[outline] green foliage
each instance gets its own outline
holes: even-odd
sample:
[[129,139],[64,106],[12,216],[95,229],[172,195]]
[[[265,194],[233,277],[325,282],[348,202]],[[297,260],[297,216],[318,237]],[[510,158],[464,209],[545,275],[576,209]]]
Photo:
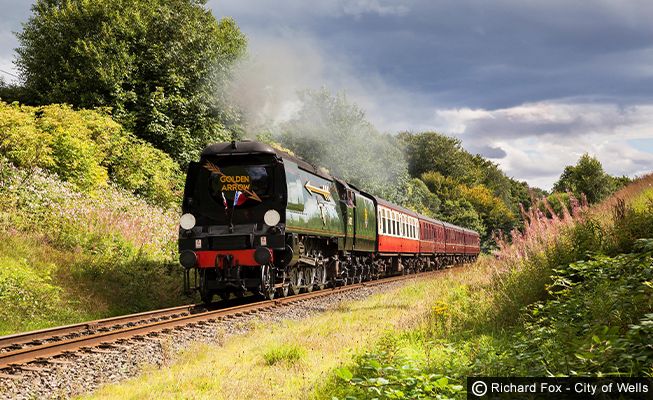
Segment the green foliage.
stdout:
[[491,192],[489,188],[482,184],[471,186],[460,183],[452,177],[446,177],[435,171],[422,174],[421,179],[433,194],[437,195],[442,201],[438,217],[446,221],[480,232],[484,249],[488,249],[492,240],[492,232],[498,230],[510,231],[516,223],[514,214],[502,200]]
[[613,190],[617,191],[627,186],[634,181],[630,178],[624,175],[625,176],[617,176],[611,177]]
[[575,166],[566,166],[558,181],[554,185],[554,191],[561,192],[570,191],[580,198],[583,193],[590,204],[599,202],[608,196],[614,189],[614,184],[613,180],[604,170],[599,160],[586,153],[580,158]]
[[414,178],[406,182],[404,190],[402,190],[403,196],[396,200],[403,206],[422,214],[430,217],[437,218],[440,214],[439,212],[441,203],[439,198],[434,193],[430,191],[426,184],[421,179]]
[[31,104],[33,95],[23,86],[19,84],[13,83],[6,83],[0,76],[0,100],[8,102],[18,102],[22,104]]
[[334,175],[354,184],[358,187],[393,201],[401,196],[402,189],[408,180],[406,164],[402,151],[395,138],[389,135],[379,133],[365,117],[363,110],[348,101],[344,94],[333,95],[325,89],[315,91],[309,90],[300,93],[302,107],[297,116],[282,126],[280,138],[281,145],[291,149],[295,154],[316,165],[325,167]]
[[519,223],[515,216],[519,210],[519,204],[530,205],[530,195],[528,186],[523,182],[519,182],[507,177],[495,164],[479,155],[472,155],[462,148],[460,140],[433,132],[424,132],[416,134],[405,132],[398,136],[405,145],[409,169],[412,176],[419,176],[429,189],[441,202],[439,218],[481,232],[482,247],[487,250],[493,246],[492,234],[498,230],[510,231]]
[[434,171],[439,173],[444,176],[450,177],[456,180],[467,178],[473,165],[470,155],[463,148],[459,139],[447,136],[434,132],[425,132],[418,134],[413,134],[405,132],[400,134],[400,138],[406,143],[406,153],[408,156],[408,163],[409,173],[413,176],[418,177],[425,173]]
[[550,300],[536,303],[529,307],[528,317],[523,332],[517,332],[515,339],[515,369],[521,369],[520,373],[535,375],[555,374],[572,375],[612,375],[616,374],[639,375],[652,372],[653,351],[650,347],[650,334],[653,329],[653,240],[639,240],[637,253],[621,255],[615,257],[597,256],[590,260],[577,262],[555,270],[552,283],[548,288]]
[[464,393],[460,380],[454,380],[441,374],[431,373],[423,370],[410,358],[397,353],[396,345],[390,344],[384,344],[379,351],[364,354],[357,359],[353,371],[345,367],[334,370],[335,376],[343,382],[349,385],[334,394],[331,398],[356,399],[365,399],[369,398],[382,399],[431,399],[436,398],[442,400],[457,398]]
[[616,254],[621,251],[631,251],[633,243],[640,238],[653,237],[653,189],[648,189],[634,199],[631,204],[627,204],[623,201],[617,201],[612,210],[613,224],[605,234],[606,253],[611,254]]
[[[547,202],[551,207],[551,208],[557,216],[563,216],[563,208],[571,209],[571,203],[569,194],[565,192],[555,192],[546,197]],[[542,212],[547,212],[544,202],[538,206]]]
[[55,173],[63,180],[73,184],[82,191],[93,192],[107,186],[109,180],[155,203],[168,206],[177,203],[182,183],[179,167],[168,155],[128,133],[103,110],[85,110],[75,111],[64,105],[51,105],[38,108],[0,102],[0,150],[9,161],[22,168],[43,168]]
[[19,324],[23,321],[41,318],[47,318],[53,311],[60,300],[61,289],[52,284],[52,265],[36,270],[30,267],[25,259],[17,259],[0,254],[0,321],[0,331]]
[[175,305],[187,300],[181,293],[181,268],[175,259],[177,212],[154,206],[110,184],[97,189],[91,194],[82,192],[75,186],[37,168],[19,169],[3,159],[0,163],[0,230],[4,239],[0,245],[0,308],[11,314],[0,318],[0,332],[9,333],[19,330],[34,329],[121,314]]
[[116,1],[52,0],[38,0],[32,7],[33,14],[18,35],[20,43],[17,64],[25,83],[25,90],[40,97],[34,99],[37,104],[66,103],[85,108],[111,106],[115,117],[138,136],[170,154],[178,161],[186,162],[194,158],[207,142],[231,139],[233,129],[237,129],[239,114],[228,105],[223,95],[230,67],[245,51],[246,39],[232,19],[228,18],[218,21],[206,8],[203,0],[120,0]]
[[284,344],[270,348],[264,352],[263,357],[265,364],[270,366],[282,363],[285,363],[289,365],[293,365],[302,360],[305,356],[305,350],[300,346],[293,344]]

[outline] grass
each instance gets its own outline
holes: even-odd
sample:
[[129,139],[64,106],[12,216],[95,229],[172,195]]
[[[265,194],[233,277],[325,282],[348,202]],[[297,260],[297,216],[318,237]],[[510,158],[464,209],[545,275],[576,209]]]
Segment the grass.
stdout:
[[151,369],[139,377],[120,384],[111,385],[86,398],[109,399],[173,398],[196,399],[304,399],[311,398],[314,389],[330,376],[330,371],[368,348],[381,337],[396,331],[403,331],[420,324],[431,303],[430,299],[437,298],[461,282],[484,280],[486,275],[474,267],[449,270],[434,278],[415,282],[389,292],[375,295],[364,300],[344,303],[336,309],[321,313],[300,321],[285,321],[279,324],[258,324],[249,334],[227,338],[222,345],[196,345],[180,355],[175,363],[160,370]]
[[[328,399],[463,398],[466,375],[534,375],[565,374],[580,375],[615,374],[653,374],[650,339],[653,316],[652,270],[647,241],[636,245],[633,238],[653,236],[652,209],[647,199],[653,194],[652,175],[617,193],[624,201],[612,199],[592,209],[577,203],[560,216],[529,213],[525,231],[512,233],[512,245],[504,242],[497,257],[483,256],[475,265],[446,271],[431,281],[417,283],[299,321],[286,321],[279,325],[259,325],[247,335],[228,338],[222,346],[198,345],[181,354],[175,363],[160,370],[151,369],[142,376],[120,384],[109,386],[86,398],[189,398],[242,399],[265,398],[296,399]],[[619,255],[634,250],[634,255]]]
[[451,286],[437,298],[416,328],[392,333],[347,363],[333,369],[329,378],[313,393],[317,399],[410,398],[466,398],[463,389],[466,376],[531,376],[554,375],[594,376],[599,375],[653,376],[653,352],[649,346],[653,327],[653,240],[637,239],[653,237],[653,174],[640,179],[598,206],[588,207],[572,200],[572,208],[559,215],[523,211],[527,226],[523,232],[512,232],[510,242],[499,240],[500,250],[496,259],[482,258],[474,268],[487,274],[484,280],[460,282]]
[[289,365],[293,365],[297,364],[305,357],[306,353],[305,349],[294,344],[289,344],[283,343],[273,346],[263,353],[263,359],[266,365],[270,366],[281,363],[285,363]]
[[73,184],[63,182],[54,175],[37,169],[29,170],[19,169],[0,159],[0,231],[4,237],[0,244],[0,335],[169,306],[191,301],[181,293],[182,271],[175,259],[176,229],[176,213],[150,204],[122,189],[110,185],[91,193],[80,192]]

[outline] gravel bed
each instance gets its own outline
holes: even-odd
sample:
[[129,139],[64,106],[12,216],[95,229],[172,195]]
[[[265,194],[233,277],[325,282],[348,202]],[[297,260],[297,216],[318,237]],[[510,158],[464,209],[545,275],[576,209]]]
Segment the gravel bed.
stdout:
[[243,334],[252,329],[256,322],[275,323],[285,320],[299,320],[335,307],[341,302],[362,299],[376,293],[393,289],[413,280],[389,283],[331,295],[274,308],[264,312],[225,319],[212,323],[199,324],[193,327],[175,330],[152,337],[137,338],[118,343],[116,347],[100,350],[101,352],[86,351],[57,357],[60,363],[29,364],[36,370],[32,371],[21,370],[14,378],[0,377],[0,399],[66,399],[76,395],[92,392],[103,385],[118,382],[138,375],[144,367],[154,365],[159,367],[171,364],[175,359],[178,352],[186,348],[193,342],[221,344],[231,336]]

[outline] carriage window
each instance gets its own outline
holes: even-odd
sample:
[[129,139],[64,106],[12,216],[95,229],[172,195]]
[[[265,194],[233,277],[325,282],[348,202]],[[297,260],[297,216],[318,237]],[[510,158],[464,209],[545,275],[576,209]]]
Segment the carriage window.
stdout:
[[393,213],[394,219],[394,223],[393,234],[398,235],[399,233],[399,226],[398,215],[395,213]]
[[398,226],[399,223],[398,222],[396,213],[393,213],[393,234],[396,235],[398,234],[399,227]]

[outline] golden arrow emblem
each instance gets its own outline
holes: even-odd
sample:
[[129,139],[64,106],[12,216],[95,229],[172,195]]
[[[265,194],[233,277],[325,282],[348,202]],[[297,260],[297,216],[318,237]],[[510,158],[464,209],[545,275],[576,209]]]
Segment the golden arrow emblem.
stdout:
[[310,181],[307,181],[304,187],[310,192],[313,193],[320,195],[326,200],[329,201],[331,200],[331,194],[330,192],[326,186],[322,187],[318,187],[313,185],[311,185]]
[[[226,176],[220,169],[219,167],[208,161],[207,162],[204,166],[206,169],[221,176]],[[257,201],[262,202],[261,198],[253,191],[251,190],[245,189],[241,191],[247,196],[247,197]]]

